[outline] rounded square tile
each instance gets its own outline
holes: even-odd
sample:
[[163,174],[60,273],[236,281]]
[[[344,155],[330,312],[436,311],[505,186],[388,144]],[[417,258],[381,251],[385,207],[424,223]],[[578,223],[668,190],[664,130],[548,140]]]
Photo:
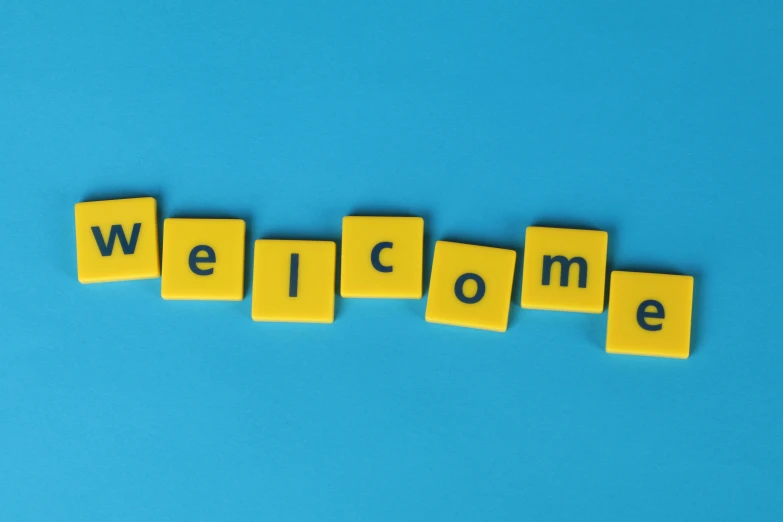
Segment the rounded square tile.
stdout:
[[568,229],[541,227],[528,227],[526,231],[522,284],[521,306],[525,308],[590,313],[601,313],[604,309],[608,234],[604,231]]
[[86,202],[75,204],[75,222],[78,280],[83,283],[91,283],[156,278],[160,276],[156,199],[149,197]]
[[195,219],[171,218],[164,221],[164,226],[161,294],[164,299],[181,300],[242,300],[244,293],[245,240],[246,223],[240,219]]
[[441,241],[436,244],[425,317],[428,322],[505,332],[507,326],[516,256],[516,252],[512,250]]
[[405,298],[418,299],[422,297],[423,250],[424,222],[421,217],[374,217],[348,216],[343,219],[342,249],[341,256],[341,296],[346,297],[379,298]]
[[614,271],[611,275],[606,350],[610,353],[685,358],[689,357],[692,314],[692,307],[694,279],[690,276]]
[[252,311],[252,318],[256,321],[301,322],[332,323],[334,319],[336,244],[330,241],[276,240],[259,240],[255,242],[254,257]]

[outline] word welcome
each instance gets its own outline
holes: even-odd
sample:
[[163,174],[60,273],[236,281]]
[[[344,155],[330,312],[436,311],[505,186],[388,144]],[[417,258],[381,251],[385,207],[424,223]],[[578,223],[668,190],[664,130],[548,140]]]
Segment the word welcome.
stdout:
[[[246,223],[239,219],[193,219],[169,218],[164,221],[162,259],[159,251],[156,201],[152,197],[77,203],[75,207],[76,247],[79,282],[92,283],[161,277],[161,296],[173,300],[243,300],[244,280]],[[526,229],[520,306],[524,308],[598,314],[604,311],[608,238],[606,231],[535,227]],[[693,290],[692,276],[616,271],[611,272],[606,352],[684,358],[689,356]],[[334,314],[337,249],[333,241],[260,239],[254,242],[254,251],[251,317],[256,321],[332,323]],[[504,332],[507,328],[516,259],[514,250],[443,241],[436,241],[425,318],[428,322]],[[350,216],[343,218],[340,293],[344,298],[422,299],[424,220],[418,217],[384,217]]]

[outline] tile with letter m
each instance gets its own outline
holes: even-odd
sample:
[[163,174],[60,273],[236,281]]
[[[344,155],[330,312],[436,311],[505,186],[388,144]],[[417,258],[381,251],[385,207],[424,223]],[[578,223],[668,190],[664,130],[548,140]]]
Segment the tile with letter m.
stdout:
[[604,310],[608,235],[606,231],[537,227],[528,227],[526,231],[521,299],[522,308],[591,313],[600,313]]

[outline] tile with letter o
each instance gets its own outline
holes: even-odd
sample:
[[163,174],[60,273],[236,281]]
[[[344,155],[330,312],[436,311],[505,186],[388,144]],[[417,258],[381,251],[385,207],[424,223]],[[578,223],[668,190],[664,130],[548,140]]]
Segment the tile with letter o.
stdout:
[[593,313],[601,313],[604,308],[608,234],[604,231],[569,229],[543,227],[527,227],[525,241],[521,299],[522,308]]
[[512,250],[441,241],[436,243],[425,318],[428,322],[504,332],[507,327],[516,257],[516,252]]
[[694,278],[689,276],[617,271],[611,273],[606,349],[610,353],[681,358],[688,358],[690,350],[690,342]]
[[348,216],[343,219],[341,265],[341,296],[346,297],[375,298],[405,298],[418,299],[422,297],[423,252],[424,222],[421,217],[376,217]]
[[160,273],[156,199],[149,197],[76,203],[75,208],[75,224],[78,280],[82,283],[90,283],[157,278]]
[[246,224],[242,219],[203,219],[169,218],[164,221],[162,265],[161,295],[164,299],[175,300],[242,300],[244,293],[245,239]]
[[258,321],[331,323],[334,319],[336,244],[330,241],[284,240],[257,240],[255,243],[254,258],[252,308],[252,319]]

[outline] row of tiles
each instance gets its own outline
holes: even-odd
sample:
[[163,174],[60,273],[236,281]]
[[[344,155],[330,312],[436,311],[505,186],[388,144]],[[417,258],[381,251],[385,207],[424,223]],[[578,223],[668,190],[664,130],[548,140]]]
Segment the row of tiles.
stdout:
[[[171,218],[164,220],[162,270],[159,256],[156,202],[152,197],[76,203],[75,214],[78,278],[87,283],[162,277],[161,292],[163,299],[241,300],[244,294],[246,222],[238,219],[189,219]],[[611,274],[606,348],[607,352],[685,358],[689,356],[693,286],[693,277],[616,271]],[[602,231],[528,227],[525,241],[521,306],[527,308],[601,314],[604,308],[608,234]],[[517,252],[505,249],[440,241],[436,242],[425,317],[430,322],[498,331],[506,331]],[[330,241],[278,240],[261,239],[255,242],[253,273],[252,318],[257,321],[313,322],[330,323],[334,318],[336,244]],[[340,294],[345,297],[418,299],[422,297],[424,221],[417,217],[370,217],[350,216],[343,219]]]

